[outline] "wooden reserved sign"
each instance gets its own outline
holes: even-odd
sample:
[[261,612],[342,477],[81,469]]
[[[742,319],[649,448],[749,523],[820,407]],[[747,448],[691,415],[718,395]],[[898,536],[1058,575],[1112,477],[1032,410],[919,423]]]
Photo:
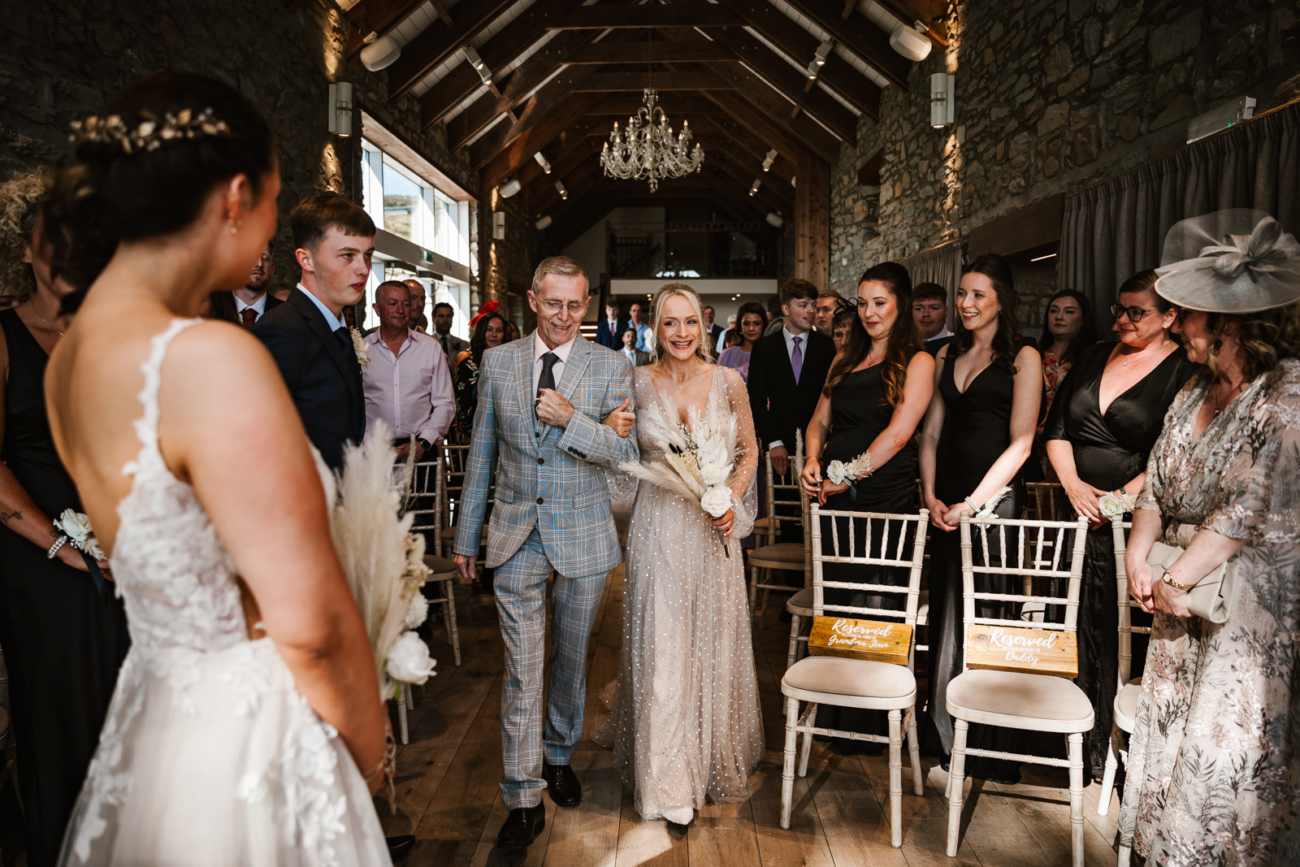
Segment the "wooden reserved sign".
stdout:
[[966,661],[968,668],[1015,672],[1023,672],[1073,678],[1078,674],[1077,634],[1059,631],[971,624],[967,628]]
[[809,638],[809,654],[826,655],[903,665],[907,665],[911,645],[912,627],[903,623],[870,621],[828,616],[817,616]]

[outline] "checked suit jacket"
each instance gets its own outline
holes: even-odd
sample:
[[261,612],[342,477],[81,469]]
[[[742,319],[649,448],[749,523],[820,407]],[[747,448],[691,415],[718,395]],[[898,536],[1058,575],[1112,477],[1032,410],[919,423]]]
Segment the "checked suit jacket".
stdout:
[[611,510],[610,497],[602,467],[616,467],[621,462],[639,460],[635,430],[625,439],[600,421],[627,399],[632,400],[631,366],[625,357],[577,336],[556,390],[573,405],[575,412],[566,429],[543,424],[535,417],[532,379],[534,335],[485,351],[480,369],[473,436],[467,462],[455,553],[471,557],[478,553],[488,488],[495,467],[495,503],[489,523],[486,566],[493,569],[510,559],[536,528],[550,563],[559,574],[573,578],[604,574],[621,562],[622,554]]

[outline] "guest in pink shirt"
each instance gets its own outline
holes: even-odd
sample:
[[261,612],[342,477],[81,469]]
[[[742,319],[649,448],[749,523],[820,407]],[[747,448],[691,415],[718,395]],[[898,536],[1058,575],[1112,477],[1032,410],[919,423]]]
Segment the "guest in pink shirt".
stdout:
[[454,418],[455,410],[452,382],[446,356],[441,346],[430,337],[409,328],[410,290],[404,283],[389,280],[378,287],[373,307],[380,320],[379,328],[363,340],[370,362],[363,364],[362,373],[368,431],[377,419],[382,419],[393,432],[398,458],[406,460],[412,434],[416,437],[417,461],[444,437]]

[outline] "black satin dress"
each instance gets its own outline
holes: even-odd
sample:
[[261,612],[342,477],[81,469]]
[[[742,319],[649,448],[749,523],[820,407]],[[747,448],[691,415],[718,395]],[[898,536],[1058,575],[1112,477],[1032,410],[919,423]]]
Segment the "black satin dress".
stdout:
[[[945,418],[936,453],[935,497],[950,507],[961,504],[980,484],[992,466],[1011,444],[1010,425],[1014,393],[1014,374],[992,363],[971,380],[963,394],[955,382],[954,357],[948,356],[937,387],[945,405]],[[965,628],[959,530],[946,532],[930,526],[929,628],[931,672],[927,692],[928,714],[936,730],[945,756],[951,753],[954,734],[953,721],[946,708],[947,684],[962,671]],[[968,730],[967,747],[1023,753],[1023,734],[1013,730],[973,723]],[[969,776],[1010,782],[1019,779],[1018,763],[968,756],[964,769]],[[1028,497],[1020,470],[1009,483],[1010,492],[993,508],[997,517],[1022,518]],[[1011,576],[975,574],[976,588],[979,592],[1020,593],[1020,579]],[[1015,602],[976,602],[977,616],[1007,618],[1016,617]],[[990,553],[1002,550],[995,531],[989,533]],[[982,545],[977,541],[971,552],[977,565],[983,560]],[[1016,540],[1008,537],[1006,551],[1016,550]]]
[[[862,454],[889,424],[895,408],[885,399],[886,391],[880,375],[881,364],[848,374],[834,389],[831,396],[831,434],[821,453],[822,471],[833,459],[848,462]],[[856,483],[853,489],[828,497],[825,510],[865,512],[916,513],[919,509],[912,454],[903,448],[870,476]],[[818,711],[817,726],[843,730],[888,735],[887,714],[881,711],[821,706]],[[906,586],[907,569],[847,564],[824,564],[823,580]],[[841,589],[827,589],[824,596],[827,603],[901,610],[903,606],[902,596],[885,596]],[[834,553],[830,518],[822,519],[822,547],[826,554]],[[847,554],[849,518],[838,518],[839,539]],[[859,526],[855,531],[856,556],[866,556],[865,534]],[[888,551],[892,554],[897,548],[899,531],[891,528]],[[874,534],[872,556],[879,556],[884,538]],[[873,753],[879,748],[867,747]]]
[[[24,809],[28,865],[39,867],[55,863],[69,816],[80,792],[129,642],[126,615],[121,601],[89,557],[90,574],[46,557],[46,550],[0,525],[0,642],[10,679],[12,726],[16,741],[18,775]],[[12,308],[0,313],[9,359],[9,373],[5,388],[5,431],[0,456],[39,508],[53,520],[67,508],[82,511],[76,488],[57,455],[49,427],[42,383],[48,356]]]
[[[1142,380],[1112,400],[1104,415],[1100,412],[1100,384],[1106,364],[1117,344],[1111,341],[1083,349],[1057,391],[1045,428],[1044,441],[1063,440],[1070,442],[1080,480],[1101,490],[1114,491],[1146,470],[1150,452],[1162,430],[1165,414],[1179,390],[1199,369],[1181,348],[1174,351]],[[1078,619],[1079,675],[1076,682],[1092,701],[1096,719],[1093,729],[1084,735],[1085,775],[1102,776],[1113,724],[1113,703],[1118,684],[1118,606],[1113,538],[1109,524],[1087,533]],[[1133,634],[1132,678],[1141,675],[1146,656],[1147,636]],[[1057,520],[1074,521],[1077,517],[1067,497],[1059,498]],[[1149,625],[1151,618],[1135,608],[1132,615],[1134,625]],[[1062,621],[1064,614],[1053,607],[1047,616]],[[1064,586],[1053,587],[1053,595],[1064,595]]]

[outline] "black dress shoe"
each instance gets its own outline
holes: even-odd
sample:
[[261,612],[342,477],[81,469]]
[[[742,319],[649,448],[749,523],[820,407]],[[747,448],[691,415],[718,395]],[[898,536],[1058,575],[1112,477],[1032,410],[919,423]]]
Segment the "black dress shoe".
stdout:
[[415,845],[416,839],[414,835],[400,835],[386,838],[391,860],[395,862],[410,854]]
[[540,802],[537,806],[512,809],[500,830],[496,847],[503,850],[517,850],[526,849],[541,833],[545,825],[545,814],[544,807]]
[[581,784],[576,774],[569,765],[553,765],[543,760],[542,776],[547,785],[547,791],[554,803],[561,807],[577,807],[582,801],[582,791]]

